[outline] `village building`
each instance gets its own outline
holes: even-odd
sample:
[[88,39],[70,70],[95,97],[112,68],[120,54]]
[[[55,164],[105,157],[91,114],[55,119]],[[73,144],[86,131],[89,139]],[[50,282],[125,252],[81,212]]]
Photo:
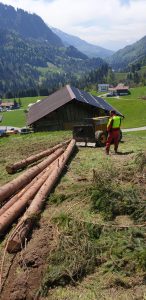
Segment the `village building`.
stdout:
[[0,105],[0,109],[1,111],[6,110],[18,109],[20,107],[18,103],[17,102],[17,101],[10,102],[8,101],[4,101],[6,102],[1,101]]
[[12,109],[12,108],[14,104],[13,102],[1,102],[0,107],[3,109]]
[[109,84],[98,84],[98,91],[101,92],[107,92],[109,89]]
[[94,96],[84,91],[69,85],[66,86],[52,94],[46,98],[36,103],[30,107],[27,116],[27,125],[31,126],[35,132],[39,131],[58,130],[65,130],[72,129],[74,125],[79,125],[89,123],[89,119],[95,117],[109,114],[109,111],[114,108],[106,102],[106,101],[99,97]]
[[112,95],[117,96],[128,95],[130,93],[129,90],[129,86],[125,86],[125,85],[121,83],[119,84],[115,87],[111,88],[109,88],[110,94],[114,94]]

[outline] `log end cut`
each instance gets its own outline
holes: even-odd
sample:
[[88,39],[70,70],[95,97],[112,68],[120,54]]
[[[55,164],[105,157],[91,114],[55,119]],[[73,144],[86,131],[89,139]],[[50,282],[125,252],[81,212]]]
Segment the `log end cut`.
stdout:
[[16,240],[12,240],[14,239],[10,240],[7,247],[7,251],[10,253],[15,253],[21,250],[22,246],[21,248],[21,244],[20,240],[19,242]]
[[13,170],[13,165],[7,165],[6,168],[7,173],[10,174],[14,174],[15,172],[14,168]]

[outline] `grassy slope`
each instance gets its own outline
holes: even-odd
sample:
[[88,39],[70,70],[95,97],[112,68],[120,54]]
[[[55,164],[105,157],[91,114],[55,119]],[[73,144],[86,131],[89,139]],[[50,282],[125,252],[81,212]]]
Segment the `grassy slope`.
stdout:
[[139,127],[146,126],[146,101],[144,100],[130,100],[112,99],[108,101],[111,105],[117,109],[123,114],[125,118],[122,122],[122,128],[126,128]]
[[[57,132],[53,131],[55,132],[50,132],[38,133],[26,135],[16,135],[7,137],[0,139],[0,153],[2,154],[0,158],[0,170],[1,168],[0,177],[0,185],[12,179],[14,175],[8,175],[5,169],[6,164],[10,164],[23,159],[29,156],[44,150],[51,146],[71,137],[71,132],[67,131],[62,132],[64,131]],[[18,175],[16,174],[15,173],[14,177]]]
[[26,125],[26,117],[24,111],[25,110],[17,110],[19,111],[14,111],[4,112],[3,115],[3,119],[1,123],[0,122],[0,126],[7,126],[18,127],[22,127]]
[[[58,185],[52,198],[55,203],[49,206],[50,211],[45,211],[44,215],[47,219],[49,215],[52,212],[53,217],[57,219],[59,224],[60,217],[65,221],[69,217],[73,218],[75,221],[84,222],[89,225],[94,224],[94,225],[103,223],[103,216],[91,209],[91,199],[88,193],[88,186],[92,180],[93,170],[103,171],[107,172],[111,162],[114,169],[118,168],[120,173],[124,174],[124,169],[127,164],[130,171],[130,168],[133,163],[133,159],[140,151],[145,149],[146,137],[146,131],[141,137],[141,133],[135,133],[125,134],[123,139],[124,143],[120,144],[120,149],[124,154],[129,153],[129,166],[125,156],[124,155],[119,158],[113,156],[106,158],[103,152],[103,149],[81,148],[71,163],[69,170]],[[59,286],[49,292],[49,296],[44,299],[47,300],[64,300],[68,299],[75,300],[81,299],[88,300],[95,300],[99,299],[110,300],[128,300],[135,299],[132,297],[142,297],[138,299],[143,299],[144,292],[146,292],[146,289],[141,285],[139,289],[135,287],[134,291],[130,282],[134,282],[134,275],[136,279],[137,284],[140,275],[142,274],[139,268],[138,274],[136,270],[135,270],[132,276],[126,276],[126,269],[125,271],[119,266],[118,259],[122,262],[128,260],[128,255],[130,255],[130,269],[133,263],[132,253],[136,253],[134,248],[130,251],[130,240],[132,236],[132,229],[128,230],[122,231],[118,234],[108,231],[108,235],[102,236],[103,249],[108,248],[108,254],[101,252],[105,250],[98,250],[104,262],[82,280],[76,285],[64,287]],[[71,253],[73,257],[74,263],[76,260],[76,252],[78,251],[78,247],[76,247],[76,251]],[[141,241],[139,238],[139,246],[135,246],[138,253],[143,245],[141,245]],[[57,261],[58,269],[60,268],[59,257]],[[65,201],[61,202],[63,198],[63,194],[65,198]],[[120,255],[125,252],[125,257]],[[52,271],[48,269],[49,275]],[[63,268],[67,268],[65,264]],[[123,182],[126,188],[126,183]],[[69,230],[69,236],[71,234]],[[61,226],[61,231],[63,230]],[[108,244],[110,240],[110,245]],[[136,260],[136,255],[134,259]]]
[[[134,183],[127,182],[124,176],[128,177],[136,155],[145,150],[146,140],[146,132],[132,133],[125,133],[123,137],[123,143],[120,144],[120,150],[126,155],[116,156],[112,155],[108,157],[105,156],[103,148],[80,148],[79,151],[70,162],[68,170],[62,177],[50,198],[48,198],[48,206],[43,212],[42,217],[45,220],[50,220],[50,216],[57,221],[58,231],[62,237],[67,233],[68,246],[72,247],[72,231],[67,232],[68,226],[68,218],[74,220],[74,224],[87,224],[92,231],[92,225],[105,224],[109,224],[103,220],[103,215],[91,208],[91,187],[93,183],[93,169],[102,174],[107,174],[111,165],[115,173],[118,168],[124,188],[122,192],[132,184],[132,188],[134,188]],[[146,289],[141,285],[139,291],[137,286],[139,283],[139,278],[142,278],[143,272],[138,264],[138,269],[132,269],[143,248],[143,230],[139,229],[137,240],[133,240],[136,233],[131,229],[118,232],[112,232],[108,231],[108,236],[106,236],[106,225],[101,240],[92,236],[91,243],[103,243],[105,237],[105,245],[98,244],[103,249],[98,252],[98,257],[101,264],[95,268],[92,272],[87,275],[76,285],[70,285],[62,287],[58,286],[49,290],[49,296],[44,300],[64,300],[68,299],[75,300],[82,299],[87,300],[91,300],[101,299],[108,300],[112,299],[117,300],[130,300],[137,296],[137,299],[143,299]],[[2,184],[18,175],[7,175],[5,169],[5,165],[26,157],[31,154],[36,153],[43,149],[66,138],[70,137],[70,132],[55,132],[49,133],[36,134],[25,136],[19,136],[1,139],[0,150],[4,157],[0,159],[0,183]],[[77,247],[70,252],[70,249],[66,249],[66,255],[70,254],[69,263],[77,263],[78,253],[78,246],[82,247],[82,242],[84,242],[84,236],[79,235],[75,241]],[[47,281],[47,276],[51,276],[51,269],[53,276],[57,276],[58,272],[54,268],[49,255],[48,262],[48,272],[43,282]],[[126,275],[127,267],[122,268],[122,262],[129,262],[130,259],[129,275]],[[61,265],[67,272],[72,271],[69,265]],[[57,266],[57,270],[61,269],[59,257],[58,256]],[[59,227],[59,222],[66,224],[65,227]],[[104,252],[108,245],[109,251]],[[19,265],[19,272],[16,276],[22,271]],[[82,253],[82,260],[85,255]],[[116,186],[118,191],[119,185]],[[64,255],[62,251],[61,257]],[[110,150],[113,151],[113,146]],[[86,235],[86,242],[88,241]]]
[[[3,115],[3,118],[1,124],[0,122],[0,126],[7,126],[22,127],[26,125],[26,116],[24,111],[28,108],[28,104],[33,103],[35,103],[38,99],[42,99],[45,97],[41,96],[36,96],[38,97],[29,97],[21,98],[21,105],[22,103],[21,109],[16,110],[12,111],[8,111],[6,112],[0,113],[0,115]],[[19,100],[17,99],[16,99],[17,101]],[[13,102],[13,99],[12,100]]]
[[144,96],[146,96],[146,87],[141,87],[139,88],[134,88],[130,90],[131,92],[131,94],[127,96],[119,97],[118,99],[114,97],[112,98],[105,98],[106,101],[110,103],[110,104],[121,112],[125,117],[125,118],[122,123],[122,128],[128,128],[137,127],[146,126],[146,100],[143,100],[139,99],[139,97]]
[[[123,82],[121,81],[126,80],[128,73],[116,72],[115,75],[115,77],[118,82],[120,81]],[[141,67],[141,69],[137,72],[142,75],[143,74],[146,72],[146,66],[145,66]]]
[[125,81],[127,77],[127,73],[115,73],[115,77],[118,83],[119,82],[121,81],[121,82]]

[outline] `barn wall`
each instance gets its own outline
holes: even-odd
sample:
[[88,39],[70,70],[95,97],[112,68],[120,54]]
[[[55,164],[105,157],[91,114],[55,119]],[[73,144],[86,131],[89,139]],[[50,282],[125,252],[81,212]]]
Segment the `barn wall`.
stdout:
[[96,116],[100,114],[100,112],[98,109],[88,105],[88,104],[81,103],[78,101],[74,100],[57,109],[57,110],[42,118],[33,124],[34,130],[37,131],[59,130],[65,130],[72,129],[73,126],[78,124],[82,124],[88,122],[87,118],[90,118]]

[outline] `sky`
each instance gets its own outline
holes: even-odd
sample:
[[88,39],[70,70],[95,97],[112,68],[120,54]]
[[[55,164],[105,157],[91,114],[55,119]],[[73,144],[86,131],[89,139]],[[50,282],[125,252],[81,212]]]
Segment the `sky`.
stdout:
[[11,5],[16,8],[21,8],[30,13],[35,13],[41,17],[48,26],[57,28],[69,34],[77,36],[86,41],[95,45],[102,46],[102,47],[116,51],[139,40],[146,35],[146,0],[0,0],[1,3]]

